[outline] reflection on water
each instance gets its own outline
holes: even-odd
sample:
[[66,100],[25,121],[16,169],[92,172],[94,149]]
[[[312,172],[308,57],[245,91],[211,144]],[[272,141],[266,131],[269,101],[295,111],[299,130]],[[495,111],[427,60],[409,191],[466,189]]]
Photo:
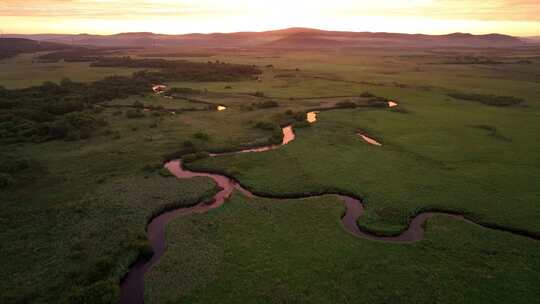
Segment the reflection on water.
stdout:
[[307,115],[307,120],[309,123],[313,123],[317,121],[317,114],[320,112],[316,111],[311,111],[313,112],[308,112]]
[[217,108],[218,111],[223,111],[227,109],[228,108],[222,105],[218,105]]
[[397,107],[398,105],[398,103],[394,101],[390,101],[389,100],[388,105],[390,108]]
[[377,141],[376,140],[369,137],[363,134],[359,134],[364,141],[372,145],[378,146],[382,146],[382,144]]
[[287,144],[295,139],[295,136],[292,126],[287,126],[282,129],[283,134],[283,138],[282,145],[286,145]]
[[159,84],[152,86],[152,91],[153,89],[154,93],[159,94],[163,93],[167,88],[167,86],[162,84]]

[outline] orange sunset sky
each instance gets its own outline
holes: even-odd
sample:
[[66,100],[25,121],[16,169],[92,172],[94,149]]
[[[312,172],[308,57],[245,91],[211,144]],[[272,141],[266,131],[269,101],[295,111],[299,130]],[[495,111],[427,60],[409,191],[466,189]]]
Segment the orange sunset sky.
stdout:
[[291,27],[309,27],[333,30],[374,31],[438,34],[454,32],[489,33],[495,32],[523,36],[540,35],[540,0],[410,0],[406,1],[390,0],[331,0],[327,1],[309,0],[273,0],[269,1],[247,0],[218,1],[212,0],[50,0],[0,0],[0,31],[7,33],[80,33],[109,34],[123,32],[150,31],[158,33],[175,34],[198,32],[215,32],[258,31]]

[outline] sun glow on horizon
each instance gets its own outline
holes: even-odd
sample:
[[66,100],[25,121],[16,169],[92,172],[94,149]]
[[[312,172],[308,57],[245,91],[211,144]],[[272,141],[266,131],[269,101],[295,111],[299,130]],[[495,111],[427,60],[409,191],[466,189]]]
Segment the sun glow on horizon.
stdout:
[[110,34],[122,32],[151,32],[169,34],[251,31],[260,31],[292,27],[308,27],[333,30],[442,34],[453,32],[491,33],[496,32],[521,36],[540,35],[540,1],[532,0],[491,0],[487,1],[465,0],[412,0],[408,1],[388,0],[368,1],[336,0],[332,1],[276,0],[269,2],[241,0],[224,1],[208,0],[184,0],[180,1],[164,0],[42,0],[0,0],[0,30],[6,33],[77,33]]

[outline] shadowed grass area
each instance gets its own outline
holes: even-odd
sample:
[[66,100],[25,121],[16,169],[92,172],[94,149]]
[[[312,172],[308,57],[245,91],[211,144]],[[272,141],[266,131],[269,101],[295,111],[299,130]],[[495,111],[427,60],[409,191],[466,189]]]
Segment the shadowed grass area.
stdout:
[[[266,132],[248,129],[244,133],[241,124],[230,124],[229,119],[205,121],[201,118],[223,113],[191,113],[164,116],[156,128],[148,128],[153,119],[149,116],[135,120],[113,115],[113,111],[105,110],[102,114],[108,121],[112,134],[100,134],[90,139],[72,142],[56,141],[39,144],[6,145],[1,147],[2,155],[12,155],[29,160],[29,168],[13,173],[14,183],[0,191],[0,217],[2,225],[0,255],[8,258],[2,260],[0,271],[0,303],[21,303],[30,301],[34,303],[116,303],[119,279],[139,253],[149,254],[144,228],[151,215],[167,207],[192,205],[210,196],[216,190],[211,180],[203,178],[186,181],[163,177],[161,161],[164,154],[181,149],[183,141],[190,139],[203,149],[210,147],[220,148],[239,145],[263,137]],[[209,141],[191,137],[201,130],[208,130]]]
[[[53,301],[70,303],[85,301],[95,304],[99,296],[113,302],[117,296],[118,280],[139,254],[149,254],[144,228],[151,215],[159,212],[165,208],[175,206],[189,206],[211,196],[216,191],[212,182],[204,178],[200,178],[180,182],[173,178],[165,178],[155,173],[148,176],[136,176],[113,179],[99,186],[79,200],[65,201],[55,193],[51,193],[46,197],[41,197],[41,201],[58,200],[56,204],[52,204],[44,208],[37,202],[10,199],[3,201],[2,216],[10,226],[4,226],[1,236],[4,244],[1,254],[14,257],[9,264],[2,266],[2,277],[11,279],[1,281],[2,303],[19,302],[32,299],[32,303],[49,303]],[[9,276],[15,272],[18,276]]]
[[534,282],[540,278],[536,269],[540,266],[539,243],[502,232],[496,232],[441,216],[428,220],[426,239],[418,243],[397,245],[363,240],[350,235],[343,230],[339,219],[344,210],[342,202],[334,196],[298,200],[246,199],[238,194],[221,208],[208,213],[179,219],[170,225],[167,231],[169,246],[164,258],[146,277],[146,303],[358,303],[491,303],[495,301],[518,303],[531,303],[539,294]]

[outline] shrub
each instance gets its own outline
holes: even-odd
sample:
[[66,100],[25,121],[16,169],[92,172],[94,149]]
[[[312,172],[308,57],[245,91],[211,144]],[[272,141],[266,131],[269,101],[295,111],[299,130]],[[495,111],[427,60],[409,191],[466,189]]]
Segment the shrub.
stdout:
[[185,163],[193,162],[193,161],[197,160],[197,155],[194,153],[190,153],[192,154],[187,154],[183,156],[182,157],[182,161]]
[[196,152],[197,159],[202,159],[207,158],[211,155],[208,152],[204,151],[198,151],[200,152]]
[[58,120],[48,125],[48,130],[49,130],[48,134],[51,138],[56,139],[60,139],[64,138],[68,135],[70,128],[70,126],[66,121],[62,120]]
[[51,114],[47,112],[41,110],[31,109],[16,109],[18,110],[14,110],[14,114],[17,116],[30,120],[37,122],[49,122],[54,121],[55,117]]
[[194,95],[198,95],[202,94],[202,91],[197,89],[187,88],[171,88],[169,91],[170,94],[175,94]]
[[281,130],[279,129],[280,130],[275,130],[272,135],[270,139],[270,143],[277,144],[278,144],[282,143],[283,139],[283,134]]
[[144,107],[144,103],[143,103],[139,101],[135,101],[133,104],[134,107],[139,109],[143,109]]
[[380,108],[387,107],[388,104],[386,100],[382,100],[381,98],[373,98],[368,101],[368,105],[369,107],[373,107]]
[[308,122],[304,120],[305,121],[299,121],[294,123],[293,126],[295,128],[302,128],[311,127],[311,124]]
[[77,130],[70,130],[70,131],[66,137],[66,141],[77,141],[81,139],[82,138],[81,133]]
[[169,170],[165,168],[161,168],[158,172],[160,176],[165,177],[172,177],[174,176]]
[[[138,245],[139,256],[143,259],[145,260],[149,260],[152,257],[154,253],[153,249],[150,244],[146,241],[140,241],[140,242]],[[169,176],[173,176],[167,169],[163,168],[161,169],[164,170],[169,173]],[[161,171],[160,169],[160,173],[161,175]]]
[[109,303],[113,303],[118,301],[119,295],[118,283],[114,281],[102,280],[103,281],[98,281],[89,286],[81,288],[77,288],[72,291],[68,298],[68,303],[83,303],[94,304]]
[[194,143],[188,140],[185,140],[182,144],[183,147],[186,148],[193,148],[195,147]]
[[258,122],[253,126],[256,128],[264,130],[274,130],[276,127],[276,125],[270,122],[262,121]]
[[76,129],[80,130],[85,129],[91,129],[95,128],[98,124],[96,117],[89,113],[85,112],[73,112],[68,114],[64,115],[66,121],[72,126]]
[[211,138],[210,137],[207,133],[202,132],[198,132],[192,135],[193,138],[205,141],[207,141]]
[[93,113],[98,114],[102,113],[104,110],[105,109],[101,106],[98,105],[94,106],[92,110],[93,110]]
[[449,93],[448,96],[457,99],[480,102],[486,105],[494,106],[498,106],[502,107],[507,106],[517,105],[526,102],[523,99],[512,96],[502,96],[490,95],[476,94],[454,93]]
[[10,174],[6,173],[0,173],[0,189],[4,189],[10,186],[14,183],[14,179]]
[[197,160],[202,159],[209,157],[210,154],[208,152],[204,151],[199,151],[199,152],[187,154],[183,156],[182,157],[182,161],[185,163],[192,162]]
[[84,103],[80,100],[78,100],[72,97],[64,97],[63,99],[52,101],[43,106],[43,109],[48,112],[55,115],[61,115],[72,112],[78,111],[82,111],[84,108]]
[[133,110],[135,109],[130,109],[126,111],[126,117],[129,119],[134,119],[141,118],[145,117],[144,113],[139,109]]
[[346,101],[341,101],[336,103],[336,107],[339,108],[356,108],[357,104],[351,101],[345,100]]
[[293,114],[293,118],[297,121],[305,121],[307,117],[306,118],[307,114],[304,112],[297,112]]
[[0,170],[0,172],[9,173],[16,173],[26,169],[30,168],[31,165],[29,160],[28,159],[18,158],[11,156],[5,155],[1,155]]
[[369,98],[376,97],[375,95],[371,93],[366,91],[366,92],[361,93],[360,96],[361,97],[365,98]]
[[261,109],[271,108],[275,107],[279,107],[279,103],[275,101],[271,100],[267,100],[265,101],[259,102],[255,104],[255,106]]

